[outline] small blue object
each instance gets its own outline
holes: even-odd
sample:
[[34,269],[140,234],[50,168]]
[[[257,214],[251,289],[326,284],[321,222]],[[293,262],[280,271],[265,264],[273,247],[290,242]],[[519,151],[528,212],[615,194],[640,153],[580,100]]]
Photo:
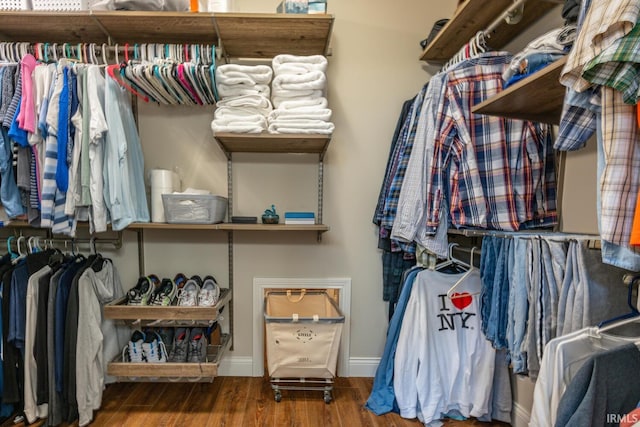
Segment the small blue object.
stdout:
[[315,214],[312,212],[285,212],[285,219],[302,218],[311,218],[311,219],[315,218]]

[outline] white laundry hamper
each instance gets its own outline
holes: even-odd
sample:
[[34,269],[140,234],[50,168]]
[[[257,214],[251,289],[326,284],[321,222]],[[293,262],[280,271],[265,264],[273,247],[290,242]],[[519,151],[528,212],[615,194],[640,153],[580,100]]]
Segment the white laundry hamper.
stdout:
[[[268,371],[275,394],[276,401],[280,401],[281,397],[280,389],[311,390],[323,390],[325,394],[325,402],[330,403],[332,386],[336,371],[340,339],[345,318],[332,298],[324,291],[308,291],[303,289],[294,291],[270,291],[265,296],[264,312],[266,335],[266,347]],[[306,386],[315,383],[325,384],[320,388]],[[299,383],[296,387],[283,385],[292,382]]]

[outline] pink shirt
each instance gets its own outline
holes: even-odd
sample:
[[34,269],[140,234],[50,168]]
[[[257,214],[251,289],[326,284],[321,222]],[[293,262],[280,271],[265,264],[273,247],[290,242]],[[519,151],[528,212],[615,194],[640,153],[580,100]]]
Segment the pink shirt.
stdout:
[[22,95],[20,103],[20,111],[17,120],[20,128],[30,133],[35,133],[36,125],[35,105],[34,94],[33,72],[37,64],[35,57],[30,54],[26,54],[22,59],[20,64],[21,68],[22,90]]

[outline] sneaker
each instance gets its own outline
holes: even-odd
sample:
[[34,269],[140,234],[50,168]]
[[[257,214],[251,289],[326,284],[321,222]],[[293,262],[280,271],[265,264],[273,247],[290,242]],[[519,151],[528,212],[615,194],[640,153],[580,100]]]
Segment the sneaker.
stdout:
[[192,363],[203,363],[207,361],[207,349],[208,341],[204,332],[202,328],[192,328],[191,333],[188,349],[187,362]]
[[159,334],[151,330],[147,335],[145,340],[141,345],[144,356],[147,362],[152,363],[158,363],[167,362],[166,349]]
[[220,288],[217,283],[213,276],[205,276],[202,287],[198,295],[198,306],[212,307],[218,302],[220,295]]
[[127,292],[128,305],[147,305],[155,289],[157,284],[159,283],[159,279],[154,274],[149,276],[143,276],[139,278],[137,284]]
[[174,282],[170,279],[164,278],[153,294],[149,300],[148,305],[159,306],[167,306],[171,305],[176,297],[177,288]]
[[186,283],[188,279],[186,275],[182,273],[177,273],[174,278],[173,280],[176,285],[179,293],[180,291]]
[[173,345],[170,352],[169,356],[168,361],[174,363],[183,363],[187,361],[188,346],[189,340],[189,329],[183,328],[177,328],[174,335]]
[[123,362],[141,363],[146,361],[143,349],[143,344],[146,338],[144,333],[136,329],[132,334],[131,338],[127,346],[123,350]]
[[192,278],[187,281],[183,287],[178,298],[177,305],[182,306],[198,306],[198,295],[200,291],[200,285],[197,280],[195,280]]

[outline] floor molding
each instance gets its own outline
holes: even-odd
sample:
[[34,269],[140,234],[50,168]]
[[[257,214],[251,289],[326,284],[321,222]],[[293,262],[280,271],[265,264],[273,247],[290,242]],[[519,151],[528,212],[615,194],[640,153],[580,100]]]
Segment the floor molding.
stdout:
[[380,357],[351,357],[349,360],[349,371],[351,377],[374,377],[379,363],[380,363]]

